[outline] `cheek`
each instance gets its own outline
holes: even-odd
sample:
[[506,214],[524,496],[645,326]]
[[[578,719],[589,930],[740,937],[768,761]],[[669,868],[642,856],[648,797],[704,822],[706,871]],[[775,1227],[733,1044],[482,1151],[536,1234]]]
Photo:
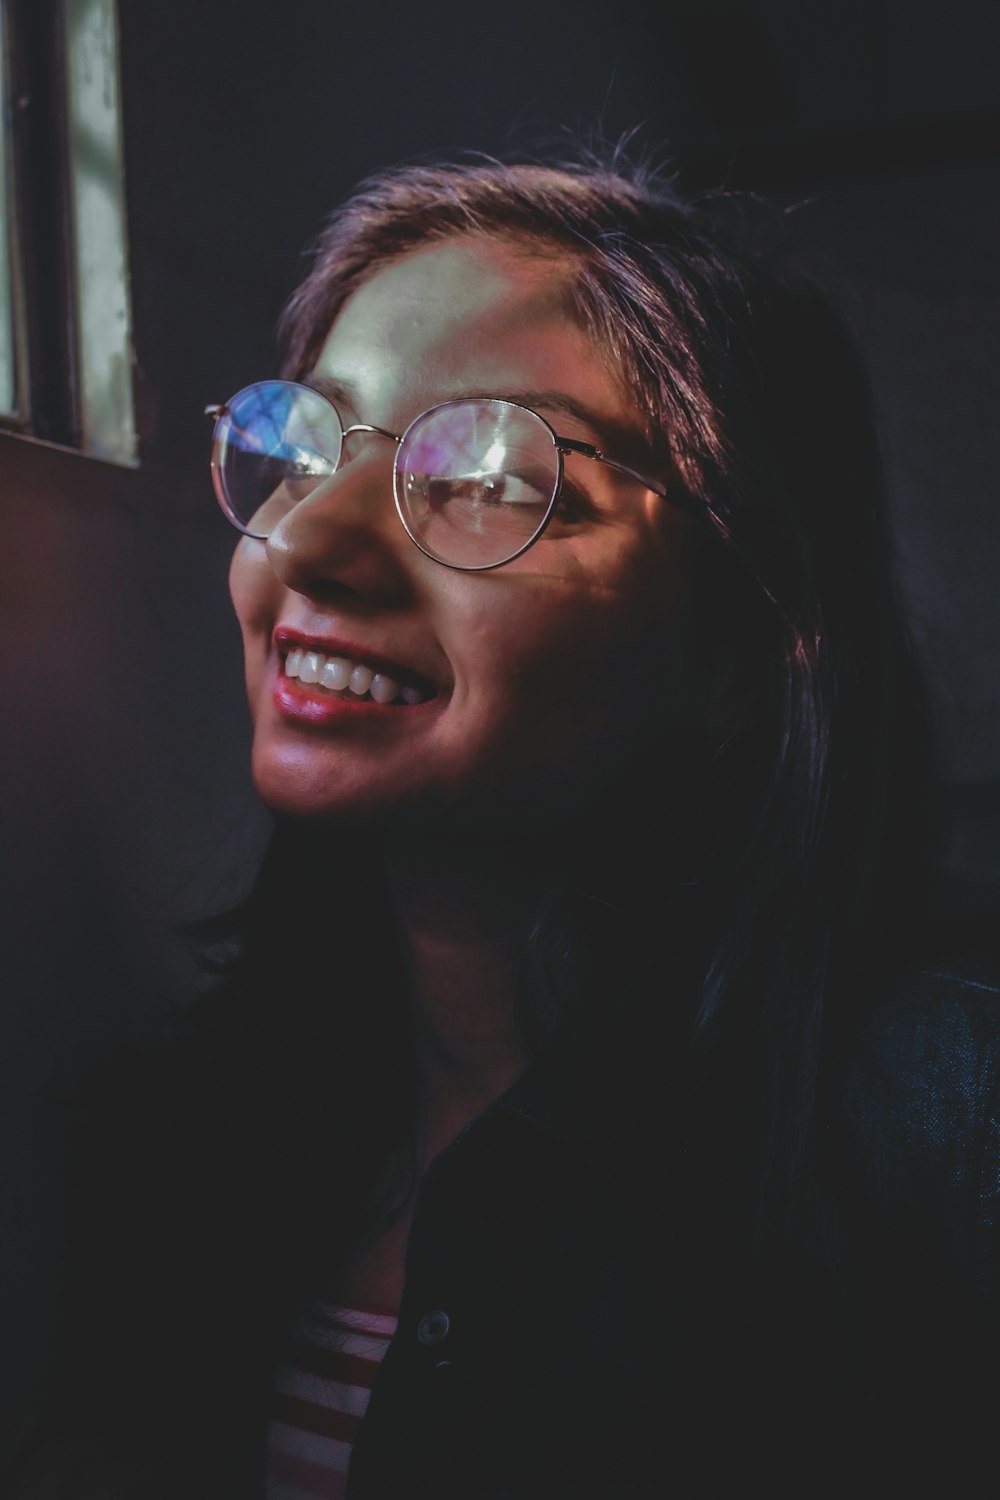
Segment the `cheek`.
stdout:
[[522,579],[520,587],[501,609],[466,614],[462,650],[465,671],[459,675],[484,736],[493,738],[487,754],[501,766],[568,782],[606,774],[663,729],[688,722],[691,715],[691,648],[688,607],[671,569],[655,571],[632,569],[615,586]]
[[249,538],[244,538],[237,545],[230,565],[229,578],[230,597],[247,646],[263,635],[269,638],[275,616],[277,580],[267,561],[263,545]]
[[251,714],[255,717],[267,665],[270,658],[272,632],[277,618],[279,585],[260,542],[245,538],[237,546],[230,566],[229,581],[231,599],[240,628],[243,642],[245,683]]
[[568,680],[585,682],[589,689],[586,702],[604,707],[605,716],[628,719],[630,712],[655,698],[669,702],[688,674],[691,638],[691,611],[685,579],[676,559],[638,557],[617,574],[609,568],[610,583],[590,584],[571,609],[554,611],[545,631],[553,661],[558,660]]

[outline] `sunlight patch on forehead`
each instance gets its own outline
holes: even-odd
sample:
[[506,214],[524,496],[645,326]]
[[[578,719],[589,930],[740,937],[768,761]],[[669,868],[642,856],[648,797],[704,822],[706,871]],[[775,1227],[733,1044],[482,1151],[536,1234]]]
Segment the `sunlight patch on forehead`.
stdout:
[[620,374],[589,334],[574,303],[572,266],[568,256],[541,256],[524,240],[467,235],[423,246],[378,270],[352,294],[337,317],[314,366],[313,378],[355,387],[363,410],[354,408],[361,420],[386,422],[390,408],[396,421],[416,403],[428,404],[463,394],[498,394],[507,390],[557,390],[615,424],[631,417]]
[[414,320],[432,309],[456,318],[477,316],[504,303],[512,313],[516,305],[525,321],[559,312],[572,318],[572,285],[575,267],[569,257],[524,237],[466,234],[429,242],[404,253],[379,267],[350,294],[333,325],[336,329],[359,307],[370,317],[373,305],[403,293],[405,304],[401,311]]

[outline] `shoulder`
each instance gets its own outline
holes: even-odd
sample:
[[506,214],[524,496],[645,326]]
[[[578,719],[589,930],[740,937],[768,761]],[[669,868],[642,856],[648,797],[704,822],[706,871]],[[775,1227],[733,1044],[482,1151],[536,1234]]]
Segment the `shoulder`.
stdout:
[[864,996],[840,1077],[841,1133],[836,1136],[834,1192],[850,1298],[843,1320],[851,1338],[857,1325],[878,1396],[878,1429],[895,1470],[900,1462],[913,1465],[911,1489],[921,1494],[968,1493],[963,1481],[989,1453],[1000,1368],[1000,985],[996,971],[976,962],[923,962],[872,982]]
[[867,1189],[899,1211],[911,1204],[926,1225],[928,1212],[938,1208],[956,1230],[961,1221],[1000,1227],[1000,974],[981,963],[927,963],[893,972],[866,997],[861,1019],[854,1029],[841,1076],[840,1104],[850,1149]]
[[861,1018],[852,1035],[845,1078],[848,1106],[862,1115],[897,1113],[917,1131],[962,1124],[995,1100],[1000,1066],[1000,974],[978,963],[927,963],[894,971],[866,995]]

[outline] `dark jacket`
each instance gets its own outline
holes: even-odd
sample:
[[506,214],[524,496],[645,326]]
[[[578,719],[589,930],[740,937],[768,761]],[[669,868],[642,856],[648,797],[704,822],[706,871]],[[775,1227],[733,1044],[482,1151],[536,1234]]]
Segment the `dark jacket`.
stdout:
[[[838,1210],[822,1268],[781,1314],[772,1303],[755,1308],[720,1282],[727,1258],[693,1257],[681,1223],[646,1203],[598,1115],[580,1115],[551,1068],[535,1068],[436,1159],[421,1184],[409,1245],[398,1331],[380,1369],[351,1462],[349,1500],[733,1500],[753,1492],[775,1497],[985,1496],[980,1469],[993,1455],[1000,1417],[1000,989],[982,973],[930,966],[903,975],[870,1011],[840,1081],[834,1129]],[[259,1500],[271,1368],[267,1354],[248,1366],[223,1475],[206,1483],[208,1500]],[[144,1500],[152,1488],[32,1489],[26,1477],[18,1496],[74,1494]],[[168,1495],[200,1495],[189,1457]]]
[[599,1500],[646,1500],[651,1497],[826,1496],[979,1495],[981,1469],[1000,1430],[1000,989],[983,977],[930,967],[909,974],[872,1010],[841,1083],[834,1191],[842,1204],[830,1265],[816,1274],[815,1307],[796,1300],[784,1321],[770,1306],[711,1322],[712,1279],[691,1263],[680,1227],[642,1202],[605,1132],[571,1108],[551,1070],[536,1070],[469,1126],[425,1175],[411,1232],[399,1328],[382,1365],[352,1458],[349,1500]]

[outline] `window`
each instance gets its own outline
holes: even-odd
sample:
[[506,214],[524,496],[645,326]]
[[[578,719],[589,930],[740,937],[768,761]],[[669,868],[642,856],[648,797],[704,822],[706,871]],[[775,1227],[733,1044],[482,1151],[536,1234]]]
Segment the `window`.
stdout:
[[[21,416],[20,400],[22,381],[19,377],[18,352],[23,341],[14,328],[18,301],[15,288],[14,241],[12,214],[12,166],[11,133],[8,127],[10,112],[7,62],[9,51],[4,33],[0,57],[0,121],[2,125],[2,138],[0,142],[0,421],[20,422]],[[0,11],[0,28],[4,27],[7,17]]]
[[0,0],[3,44],[0,94],[3,146],[0,176],[0,424],[117,464],[135,465],[137,454],[132,378],[133,363],[125,207],[116,0]]

